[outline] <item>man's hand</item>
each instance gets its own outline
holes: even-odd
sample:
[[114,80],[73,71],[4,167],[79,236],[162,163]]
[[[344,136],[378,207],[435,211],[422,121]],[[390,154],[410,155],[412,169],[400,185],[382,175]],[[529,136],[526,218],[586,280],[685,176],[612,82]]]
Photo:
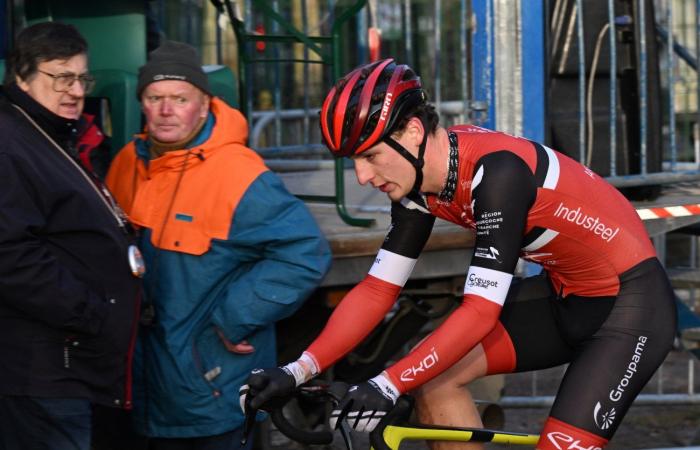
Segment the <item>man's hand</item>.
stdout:
[[260,369],[253,370],[248,378],[247,383],[240,388],[239,393],[239,400],[242,411],[246,413],[250,410],[266,410],[267,408],[274,407],[275,400],[282,401],[286,400],[288,396],[292,395],[296,387],[296,381],[294,376],[285,368],[278,368]]
[[229,340],[221,329],[217,327],[215,327],[216,332],[219,337],[221,341],[229,352],[240,354],[248,354],[254,352],[255,350],[254,346],[250,344],[247,340],[243,340],[237,343],[234,343]]
[[330,424],[333,429],[337,429],[341,421],[345,420],[351,428],[361,432],[372,432],[379,422],[393,407],[400,394],[393,384],[383,375],[379,375],[366,382],[351,386],[336,408],[331,412]]

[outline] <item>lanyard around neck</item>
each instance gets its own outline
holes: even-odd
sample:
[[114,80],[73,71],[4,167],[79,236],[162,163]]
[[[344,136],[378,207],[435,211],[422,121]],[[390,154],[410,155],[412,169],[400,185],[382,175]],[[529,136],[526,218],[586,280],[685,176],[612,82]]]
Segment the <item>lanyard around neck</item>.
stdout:
[[110,192],[103,186],[98,187],[85,171],[61,146],[56,143],[54,139],[43,130],[22,108],[14,104],[12,106],[22,113],[33,126],[58,150],[60,154],[64,156],[78,171],[82,177],[91,187],[114,218],[121,229],[126,231],[126,224],[125,215],[121,209],[114,200]]

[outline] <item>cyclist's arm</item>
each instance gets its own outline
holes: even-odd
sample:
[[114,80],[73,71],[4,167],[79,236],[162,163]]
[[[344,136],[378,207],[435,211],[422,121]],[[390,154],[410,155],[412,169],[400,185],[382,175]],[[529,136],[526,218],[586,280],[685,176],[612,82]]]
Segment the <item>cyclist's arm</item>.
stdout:
[[392,204],[392,223],[384,242],[367,276],[349,292],[335,310],[319,336],[309,347],[305,354],[313,360],[316,366],[316,373],[324,370],[341,358],[362,341],[381,321],[397,299],[401,289],[410,275],[417,259],[430,235],[435,219],[423,206],[418,205],[423,202],[417,198],[416,201],[405,200],[401,203]]
[[472,194],[476,233],[475,247],[465,283],[463,302],[430,336],[410,353],[387,370],[389,378],[401,392],[407,392],[433,378],[460,360],[492,330],[496,323],[509,288],[520,252],[521,243],[526,224],[528,211],[534,201],[537,189],[532,172],[521,158],[510,152],[502,151],[487,155],[477,162],[472,187]]

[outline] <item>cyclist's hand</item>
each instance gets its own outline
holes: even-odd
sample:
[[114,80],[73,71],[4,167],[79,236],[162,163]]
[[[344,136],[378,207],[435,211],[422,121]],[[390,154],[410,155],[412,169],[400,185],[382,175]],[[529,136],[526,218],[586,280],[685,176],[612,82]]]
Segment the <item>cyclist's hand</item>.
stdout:
[[345,420],[351,428],[361,432],[372,432],[379,422],[393,407],[400,394],[393,384],[385,376],[380,374],[368,381],[350,387],[348,391],[331,414],[330,424],[333,429],[337,429],[341,421]]
[[267,410],[275,407],[275,401],[283,403],[288,397],[294,393],[296,386],[296,381],[293,375],[285,368],[275,367],[277,368],[260,369],[256,369],[251,372],[246,383],[239,389],[239,400],[241,408],[245,414],[248,410]]

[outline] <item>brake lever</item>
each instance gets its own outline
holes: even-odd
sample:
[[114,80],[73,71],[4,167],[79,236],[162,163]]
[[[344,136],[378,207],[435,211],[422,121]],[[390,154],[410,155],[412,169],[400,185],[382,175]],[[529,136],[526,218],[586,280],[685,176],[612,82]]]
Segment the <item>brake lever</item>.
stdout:
[[245,415],[243,427],[242,432],[242,436],[240,442],[240,447],[243,448],[247,443],[253,431],[256,419],[257,412],[258,411],[250,407],[249,402],[250,397],[246,395],[245,406]]
[[353,446],[353,442],[349,425],[343,420],[340,426],[339,430],[345,444],[347,450],[354,450]]
[[384,440],[384,431],[387,426],[393,425],[407,421],[409,418],[414,405],[414,401],[413,397],[404,394],[399,397],[393,409],[383,417],[375,428],[370,434],[370,443],[372,448],[376,450],[391,450]]

